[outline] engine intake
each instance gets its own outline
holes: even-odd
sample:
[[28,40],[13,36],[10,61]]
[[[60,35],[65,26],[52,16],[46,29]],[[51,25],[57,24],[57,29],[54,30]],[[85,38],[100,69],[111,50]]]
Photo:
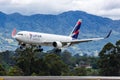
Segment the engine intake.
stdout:
[[62,48],[62,43],[58,41],[54,42],[53,43],[53,47],[58,48]]

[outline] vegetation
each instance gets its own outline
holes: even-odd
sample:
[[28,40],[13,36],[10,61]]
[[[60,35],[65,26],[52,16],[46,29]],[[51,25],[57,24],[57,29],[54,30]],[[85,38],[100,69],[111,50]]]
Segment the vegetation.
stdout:
[[30,47],[23,50],[19,49],[19,48],[14,51],[9,51],[1,52],[0,55],[0,76],[8,75],[9,76],[47,76],[68,76],[94,76],[98,75],[109,76],[120,76],[120,68],[119,70],[120,64],[120,39],[119,42],[118,40],[114,46],[112,43],[107,43],[100,52],[98,57],[83,55],[85,56],[80,56],[79,54],[71,55],[71,53],[70,52],[66,50],[62,52],[59,50],[54,49],[46,52],[42,52],[38,50],[34,50],[36,49],[34,47]]
[[102,50],[99,55],[100,57],[99,61],[98,62],[99,67],[100,71],[100,75],[109,76],[120,76],[120,40],[116,42],[116,45],[114,45],[111,43],[107,43]]

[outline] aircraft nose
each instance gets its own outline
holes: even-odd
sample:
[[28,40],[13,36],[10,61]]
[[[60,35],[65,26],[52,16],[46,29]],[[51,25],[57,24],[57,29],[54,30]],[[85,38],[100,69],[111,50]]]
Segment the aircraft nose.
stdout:
[[16,35],[13,37],[17,40],[20,38],[18,37],[20,36]]

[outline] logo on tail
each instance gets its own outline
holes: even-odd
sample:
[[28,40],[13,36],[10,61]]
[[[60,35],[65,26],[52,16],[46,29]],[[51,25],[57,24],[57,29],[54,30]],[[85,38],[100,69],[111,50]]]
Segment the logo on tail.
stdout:
[[73,30],[70,35],[73,39],[77,39],[79,34],[79,31],[82,21],[83,20],[79,19],[76,24]]

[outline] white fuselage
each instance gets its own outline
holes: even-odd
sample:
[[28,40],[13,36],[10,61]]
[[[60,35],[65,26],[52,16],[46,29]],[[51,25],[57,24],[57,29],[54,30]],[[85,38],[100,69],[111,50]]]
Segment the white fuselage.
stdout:
[[52,43],[56,41],[62,42],[66,42],[64,41],[68,42],[72,40],[72,38],[68,36],[66,36],[51,34],[42,33],[34,32],[25,31],[21,31],[17,33],[15,37],[17,41],[18,40],[20,42],[22,42],[26,44],[42,45],[43,46],[50,45],[51,46],[53,45],[48,43]]

